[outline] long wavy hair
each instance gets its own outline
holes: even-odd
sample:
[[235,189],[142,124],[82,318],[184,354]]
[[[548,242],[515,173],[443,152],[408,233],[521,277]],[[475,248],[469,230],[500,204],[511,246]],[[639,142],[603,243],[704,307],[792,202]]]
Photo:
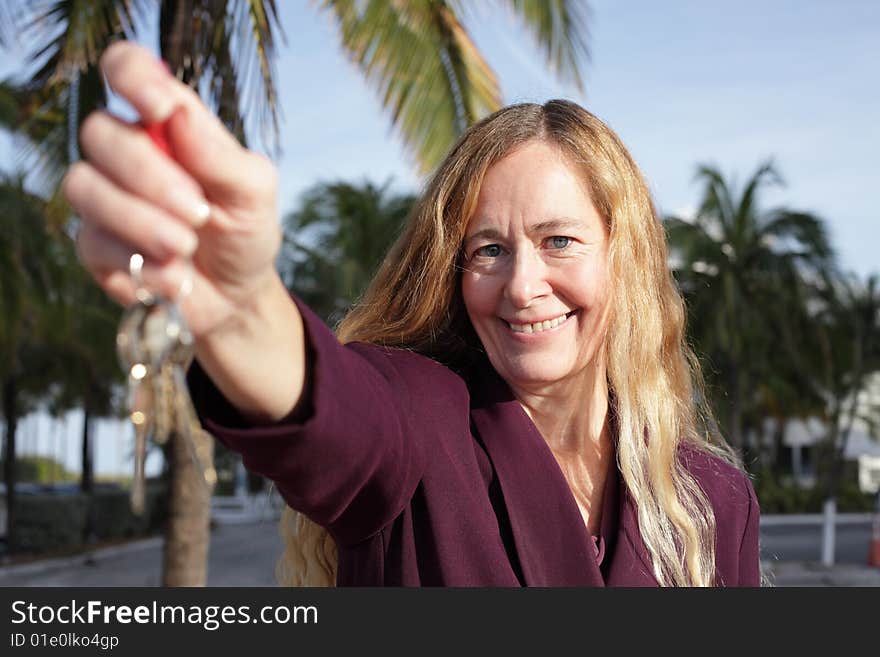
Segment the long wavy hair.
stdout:
[[[618,466],[627,489],[637,503],[639,530],[652,560],[654,576],[663,586],[701,586],[714,584],[715,516],[704,492],[675,455],[683,442],[742,467],[736,455],[710,428],[714,426],[703,392],[700,366],[685,341],[686,310],[668,266],[665,233],[641,173],[618,136],[599,119],[575,103],[556,99],[543,105],[521,104],[505,107],[468,129],[427,183],[403,231],[361,299],[337,327],[341,342],[359,341],[414,350],[456,368],[481,348],[466,314],[460,291],[460,251],[466,228],[474,211],[486,169],[527,142],[539,140],[557,147],[588,184],[593,201],[609,232],[609,263],[612,305],[604,348],[611,407],[616,419]],[[335,584],[338,548],[325,530],[288,507],[280,520],[286,547],[276,570],[281,584],[315,586]]]

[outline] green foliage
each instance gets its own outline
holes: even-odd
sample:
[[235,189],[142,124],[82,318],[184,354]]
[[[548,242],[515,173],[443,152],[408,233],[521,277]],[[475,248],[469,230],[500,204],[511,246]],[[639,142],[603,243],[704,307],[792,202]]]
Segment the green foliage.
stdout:
[[196,0],[192,3],[175,0],[162,0],[159,4],[160,51],[163,59],[179,79],[199,90],[208,104],[214,107],[219,117],[233,134],[243,143],[247,143],[246,121],[259,132],[262,142],[278,152],[279,114],[276,80],[276,35],[283,37],[275,0]]
[[833,256],[822,220],[816,216],[783,208],[764,210],[759,205],[759,191],[765,186],[782,182],[776,170],[770,162],[760,165],[738,194],[715,167],[699,166],[696,178],[705,186],[695,218],[666,217],[665,222],[678,282],[689,307],[689,337],[702,359],[713,402],[724,433],[735,447],[744,448],[746,432],[760,428],[762,418],[782,413],[788,417],[822,413],[823,400],[793,368],[789,357],[779,348],[780,335],[794,318],[802,318],[807,309],[801,291],[803,280],[833,265]]
[[[145,0],[97,0],[90,2],[16,3],[16,7],[0,17],[2,30],[30,46],[15,83],[10,81],[0,91],[0,124],[27,136],[43,176],[56,186],[64,169],[69,164],[81,120],[92,110],[106,105],[104,85],[97,66],[101,53],[116,39],[134,37],[150,25],[149,15],[157,10],[156,3]],[[243,139],[245,114],[251,112],[265,141],[277,140],[278,126],[275,80],[275,33],[280,29],[274,0],[233,0],[229,2],[164,0],[158,4],[162,56],[180,78],[203,90],[229,128]],[[3,111],[11,96],[18,99],[19,112]]]
[[[102,292],[78,263],[72,239],[63,230],[52,230],[47,219],[47,202],[24,189],[22,176],[6,177],[0,183],[0,310],[0,377],[5,389],[12,392],[3,411],[11,440],[7,454],[15,453],[14,427],[18,418],[40,405],[47,405],[51,413],[58,415],[72,408],[83,407],[92,416],[114,413],[115,389],[124,380],[115,353],[115,337],[119,310]],[[22,476],[4,470],[4,480],[22,480]],[[15,516],[11,532],[15,540]],[[18,465],[15,458],[9,465]]]
[[[342,46],[379,95],[423,171],[431,170],[439,163],[465,128],[501,107],[501,92],[496,76],[466,29],[464,19],[467,10],[465,3],[443,0],[427,2],[391,2],[384,0],[324,0],[321,4],[335,19],[339,27]],[[506,4],[531,32],[551,69],[580,85],[580,63],[587,58],[586,3],[581,0],[512,0]]]
[[214,448],[214,467],[217,474],[217,482],[213,491],[213,495],[222,496],[228,496],[234,494],[236,471],[241,457],[236,453],[223,446],[219,441],[215,441]]
[[[827,496],[824,486],[801,487],[788,480],[782,480],[767,469],[753,480],[762,515],[779,514],[814,514],[822,512],[824,502]],[[864,513],[873,511],[876,496],[860,491],[855,477],[846,477],[841,482],[836,497],[837,512],[842,513]]]
[[391,194],[390,181],[378,187],[368,182],[358,186],[342,182],[316,185],[305,193],[298,208],[284,218],[284,247],[279,257],[279,269],[286,285],[297,294],[332,327],[364,290],[388,249],[398,235],[415,201],[415,196]]
[[[870,499],[854,489],[855,475],[846,472],[843,456],[849,429],[856,417],[870,426],[877,421],[877,411],[851,402],[865,387],[868,374],[880,370],[880,290],[875,276],[864,284],[838,272],[823,220],[813,215],[784,208],[762,210],[758,201],[761,187],[782,182],[778,173],[769,161],[759,167],[738,195],[715,167],[700,166],[696,177],[705,185],[698,211],[692,221],[668,216],[665,221],[678,281],[689,307],[689,338],[702,359],[710,394],[725,434],[736,447],[747,448],[746,434],[763,436],[767,425],[783,427],[787,421],[816,417],[827,427],[816,452],[818,469],[825,473],[815,489],[807,491],[784,485],[768,475],[761,477],[761,500],[769,512],[819,512],[824,498],[834,493],[842,509],[870,509]],[[746,462],[758,469],[775,465],[746,458]],[[772,435],[778,445],[782,435]]]
[[83,494],[61,496],[49,495],[18,495],[16,502],[16,509],[18,514],[17,535],[17,550],[27,552],[42,552],[74,547],[81,543],[83,530],[88,509],[88,500]]
[[0,179],[0,379],[23,378],[29,382],[40,378],[40,368],[32,366],[43,361],[24,361],[23,355],[39,356],[40,342],[54,329],[49,315],[51,303],[56,300],[57,288],[63,275],[56,261],[57,246],[46,227],[43,211],[45,207],[44,201],[25,190],[23,176],[1,174]]
[[[78,480],[78,474],[65,469],[62,463],[50,457],[44,456],[30,456],[20,456],[16,460],[16,468],[17,482],[49,483],[54,482],[73,482]],[[3,471],[4,463],[0,458],[0,472]]]
[[94,493],[90,504],[88,496],[81,493],[65,495],[19,495],[16,500],[18,545],[21,551],[33,553],[43,553],[75,550],[84,546],[83,535],[88,513],[92,516],[93,539],[106,541],[154,534],[162,530],[168,515],[167,495],[162,487],[148,486],[146,498],[146,512],[141,516],[136,516],[130,511],[128,490],[99,490]]
[[159,533],[163,528],[168,515],[168,498],[163,486],[153,484],[147,486],[144,513],[139,516],[131,513],[129,494],[127,490],[96,490],[93,495],[91,511],[93,521],[92,530],[96,538],[106,540],[139,536]]

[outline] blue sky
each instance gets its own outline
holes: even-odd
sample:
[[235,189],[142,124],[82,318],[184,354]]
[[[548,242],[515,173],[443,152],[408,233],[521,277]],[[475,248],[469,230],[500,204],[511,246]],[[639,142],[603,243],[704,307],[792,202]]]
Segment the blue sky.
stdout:
[[[843,268],[864,277],[879,270],[880,216],[872,199],[880,180],[877,158],[880,151],[880,84],[880,1],[742,0],[738,3],[634,0],[591,0],[591,60],[585,67],[585,92],[560,83],[548,73],[530,39],[499,1],[475,3],[467,24],[501,82],[505,102],[536,101],[562,96],[579,102],[608,123],[627,144],[646,176],[661,212],[681,212],[695,206],[700,190],[692,181],[696,165],[706,161],[742,182],[766,159],[773,157],[788,186],[765,192],[764,207],[782,204],[818,214],[826,219]],[[374,95],[339,49],[333,21],[305,0],[279,2],[288,45],[280,47],[278,73],[283,118],[280,203],[283,212],[291,210],[303,190],[321,180],[382,181],[393,177],[397,190],[414,191],[421,184],[411,160]],[[105,471],[121,458],[116,447],[98,448],[98,471]],[[21,54],[9,52],[0,57],[0,75],[14,71]],[[12,169],[13,157],[8,138],[0,139],[0,157]]]
[[[677,212],[695,206],[700,189],[692,182],[696,164],[708,161],[742,182],[764,160],[773,156],[787,187],[766,190],[766,206],[783,204],[814,212],[826,218],[843,267],[862,275],[879,271],[876,245],[880,242],[880,218],[868,191],[880,181],[876,155],[880,150],[880,88],[876,78],[880,57],[880,3],[874,2],[630,2],[592,1],[591,61],[586,68],[584,93],[551,77],[523,29],[495,3],[483,3],[470,22],[475,39],[500,77],[505,102],[538,101],[560,96],[578,101],[612,126],[626,143],[646,175],[661,212]],[[281,206],[290,209],[301,189],[321,179],[382,180],[392,176],[401,188],[415,189],[420,184],[411,161],[375,97],[337,47],[332,21],[303,2],[282,3],[289,46],[282,50],[280,66],[284,117]]]

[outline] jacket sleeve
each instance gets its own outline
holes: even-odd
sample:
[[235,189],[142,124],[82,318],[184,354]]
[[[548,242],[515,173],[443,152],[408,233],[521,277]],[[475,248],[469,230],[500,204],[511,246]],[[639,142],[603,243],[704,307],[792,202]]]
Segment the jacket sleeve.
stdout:
[[193,401],[203,426],[223,444],[242,455],[245,467],[274,481],[282,497],[292,507],[324,527],[342,545],[352,545],[372,535],[393,520],[408,503],[422,475],[424,457],[415,429],[405,377],[401,376],[393,352],[403,352],[360,343],[342,346],[333,333],[304,304],[295,299],[303,318],[307,355],[306,384],[300,401],[287,417],[271,425],[250,426],[195,362],[187,376]]
[[761,585],[759,541],[759,529],[760,509],[754,488],[747,476],[743,475],[749,497],[748,513],[739,551],[739,586],[750,587],[757,587]]

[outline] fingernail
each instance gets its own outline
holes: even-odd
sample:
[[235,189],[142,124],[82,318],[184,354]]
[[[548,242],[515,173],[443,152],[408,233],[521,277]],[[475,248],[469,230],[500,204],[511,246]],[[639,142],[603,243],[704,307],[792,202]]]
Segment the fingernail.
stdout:
[[177,188],[173,188],[168,195],[169,210],[183,219],[195,228],[199,228],[205,224],[209,218],[211,212],[209,204],[204,199],[189,192],[181,190]]
[[174,104],[172,99],[162,88],[155,84],[146,84],[137,91],[137,105],[143,119],[149,123],[163,122],[169,118],[173,112],[174,108]]
[[197,223],[197,227],[200,227],[207,222],[211,215],[211,210],[210,206],[207,202],[201,201],[194,208]]
[[190,257],[194,252],[198,244],[198,240],[195,234],[188,228],[178,223],[165,221],[159,224],[156,230],[158,239],[162,247],[173,254]]

